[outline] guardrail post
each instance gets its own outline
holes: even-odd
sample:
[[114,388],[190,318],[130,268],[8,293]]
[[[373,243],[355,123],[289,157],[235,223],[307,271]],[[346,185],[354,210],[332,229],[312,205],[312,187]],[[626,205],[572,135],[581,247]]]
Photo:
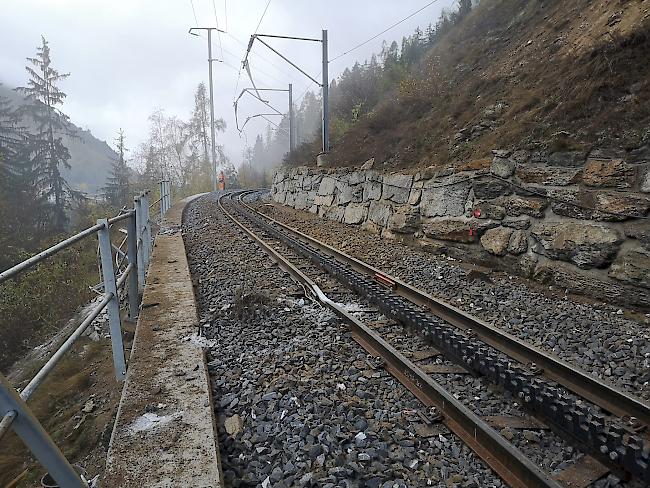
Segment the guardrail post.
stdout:
[[98,231],[99,246],[104,287],[104,291],[113,295],[107,306],[107,309],[112,346],[115,375],[118,381],[124,381],[126,374],[126,364],[124,352],[119,304],[119,297],[117,289],[112,260],[112,253],[109,227],[107,219],[101,219],[96,222],[105,226]]
[[161,221],[164,216],[165,212],[164,198],[165,192],[165,182],[166,181],[162,180],[159,182],[160,202],[160,213]]
[[0,376],[0,417],[4,417],[6,413],[15,412],[15,417],[13,421],[12,428],[36,458],[47,470],[50,475],[60,486],[74,488],[88,488],[87,484],[81,480],[80,475],[76,472],[33,414],[11,385],[1,373]]
[[149,265],[152,243],[151,236],[151,228],[149,208],[149,192],[147,191],[141,196],[142,214],[142,221],[143,229],[142,233],[144,246],[143,248],[145,275]]
[[139,196],[134,198],[134,206],[136,219],[136,231],[137,253],[137,271],[139,292],[142,293],[144,288],[145,278],[144,242],[143,233],[142,216],[142,202]]
[[135,212],[128,218],[127,229],[127,256],[129,264],[133,264],[131,270],[129,277],[129,287],[128,291],[129,303],[129,319],[136,320],[139,312],[139,304],[138,273],[137,246],[137,232],[136,215]]

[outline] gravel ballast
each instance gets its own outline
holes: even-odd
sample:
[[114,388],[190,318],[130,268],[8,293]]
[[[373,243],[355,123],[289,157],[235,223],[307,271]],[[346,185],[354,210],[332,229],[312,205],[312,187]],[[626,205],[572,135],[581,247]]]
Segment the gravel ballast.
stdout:
[[220,212],[214,196],[210,195],[193,202],[186,211],[184,231],[190,266],[195,282],[201,325],[210,348],[209,368],[212,381],[223,467],[227,486],[283,487],[304,486],[339,487],[502,486],[501,481],[442,424],[426,426],[417,412],[425,407],[382,368],[375,368],[364,350],[352,340],[346,326],[328,312],[303,298],[302,290]]

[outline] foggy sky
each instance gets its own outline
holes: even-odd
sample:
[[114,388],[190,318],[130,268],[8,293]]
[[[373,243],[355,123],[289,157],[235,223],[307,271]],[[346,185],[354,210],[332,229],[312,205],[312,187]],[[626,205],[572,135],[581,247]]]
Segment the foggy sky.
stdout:
[[[25,85],[27,78],[25,57],[34,56],[42,33],[49,40],[55,68],[72,75],[60,85],[68,95],[63,108],[75,124],[91,130],[95,136],[113,145],[117,130],[123,127],[130,149],[147,139],[148,115],[158,107],[187,121],[193,105],[193,95],[197,84],[208,79],[207,39],[188,35],[188,28],[196,25],[191,0],[0,0],[0,82],[9,87]],[[426,4],[427,0],[272,0],[258,33],[320,38],[321,29],[328,29],[330,59],[376,34]],[[246,48],[235,39],[247,44],[259,21],[268,0],[192,0],[200,26],[216,26],[215,9],[220,28],[229,32],[213,38],[213,55],[226,63],[214,63],[215,115],[226,119],[227,131],[217,137],[232,162],[239,166],[246,140],[235,128],[233,99],[250,84],[243,70],[236,91],[239,67]],[[310,81],[262,45],[256,43],[249,61],[257,87],[283,88],[293,82],[295,99],[304,93]],[[441,0],[389,32],[352,53],[330,64],[330,81],[357,60],[362,61],[381,49],[382,39],[399,41],[419,26],[424,29],[429,22],[435,23],[442,9],[454,4],[454,0]],[[267,41],[318,80],[321,67],[321,44],[274,39]],[[267,110],[252,98],[240,102],[240,124],[250,115]],[[266,122],[260,121],[246,125],[247,138],[251,146],[257,133],[265,133]],[[269,95],[270,102],[283,111],[288,110],[286,94]]]

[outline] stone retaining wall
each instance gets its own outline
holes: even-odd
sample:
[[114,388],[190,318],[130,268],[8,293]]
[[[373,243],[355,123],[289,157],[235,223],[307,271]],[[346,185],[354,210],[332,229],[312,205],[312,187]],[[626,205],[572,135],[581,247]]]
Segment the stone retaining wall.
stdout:
[[367,162],[360,170],[300,168],[278,170],[273,180],[272,197],[276,202],[311,212],[332,220],[362,227],[387,238],[397,239],[460,259],[526,276],[576,292],[615,302],[646,307],[650,307],[650,220],[638,218],[647,216],[650,210],[650,174],[647,160],[633,164],[620,159],[590,159],[577,163],[571,160],[533,162],[526,152],[495,151],[493,160],[473,162],[458,170],[429,168],[416,174],[387,174],[373,169],[373,160]]

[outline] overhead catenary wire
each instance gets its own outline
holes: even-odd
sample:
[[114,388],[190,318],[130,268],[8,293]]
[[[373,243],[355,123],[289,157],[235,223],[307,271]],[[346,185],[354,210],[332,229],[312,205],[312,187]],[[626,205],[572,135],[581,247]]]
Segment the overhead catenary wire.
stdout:
[[198,22],[194,5],[193,0],[190,0],[191,7],[193,14],[195,22],[195,26],[196,24],[198,27]]
[[[268,0],[266,5],[262,14],[255,30],[255,34],[256,34],[265,16],[271,2],[271,0]],[[243,68],[244,70],[244,64],[242,61],[242,65],[239,71],[236,84],[235,89],[233,96],[233,101],[235,97],[236,97],[241,77],[241,72]]]
[[256,35],[262,22],[266,14],[268,9],[271,2],[271,0],[268,0],[265,8],[255,30],[255,33]]
[[434,4],[440,0],[433,0],[417,10],[406,17],[396,22],[387,28],[368,39],[345,51],[330,59],[329,62],[330,63],[337,60],[342,57],[356,50],[381,36],[382,35],[396,27],[407,20],[413,17],[427,8]]
[[219,28],[219,24],[216,7],[215,2],[215,0],[212,0],[212,3],[215,19],[217,30],[217,35],[221,52],[221,57],[223,60],[223,47],[221,37],[221,33]]

